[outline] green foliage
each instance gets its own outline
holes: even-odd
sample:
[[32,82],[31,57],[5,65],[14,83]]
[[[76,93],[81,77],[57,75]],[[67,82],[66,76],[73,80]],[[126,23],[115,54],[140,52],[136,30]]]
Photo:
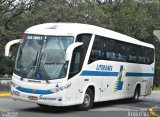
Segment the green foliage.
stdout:
[[29,27],[38,24],[50,22],[74,22],[91,24],[99,26],[119,32],[146,42],[153,44],[156,48],[156,64],[160,64],[160,43],[153,34],[153,30],[160,29],[160,2],[157,0],[152,0],[152,2],[149,0],[119,0],[103,0],[105,1],[97,0],[18,0],[1,0],[0,3],[0,62],[0,74],[10,73],[7,68],[12,65],[11,60],[6,59],[3,55],[4,51],[4,47],[7,42],[16,38],[20,38],[24,31]]
[[154,91],[159,91],[160,93],[160,87],[156,88],[154,88]]

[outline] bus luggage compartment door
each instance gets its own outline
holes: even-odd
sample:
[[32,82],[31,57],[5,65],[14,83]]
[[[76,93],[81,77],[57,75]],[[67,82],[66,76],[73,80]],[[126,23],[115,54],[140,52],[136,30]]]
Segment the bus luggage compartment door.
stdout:
[[141,87],[140,94],[142,96],[146,95],[146,90],[147,84],[147,80],[143,80],[141,83]]
[[149,95],[151,93],[152,89],[153,82],[152,79],[146,79],[148,80],[143,80],[141,83],[141,92],[140,90],[141,94],[142,95]]

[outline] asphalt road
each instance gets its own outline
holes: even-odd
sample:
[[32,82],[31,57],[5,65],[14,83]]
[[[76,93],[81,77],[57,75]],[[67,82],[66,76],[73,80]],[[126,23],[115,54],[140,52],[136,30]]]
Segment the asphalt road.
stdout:
[[160,104],[160,92],[157,92],[153,91],[151,95],[146,97],[141,97],[139,102],[135,103],[131,103],[129,99],[112,101],[109,101],[101,103],[95,103],[93,107],[93,108],[88,111],[78,111],[75,106],[69,107],[65,107],[56,109],[51,107],[46,108],[42,108],[37,105],[37,104],[26,102],[17,101],[13,101],[11,97],[0,97],[0,117],[2,116],[3,117],[147,117],[149,116],[148,113],[147,114],[149,108],[155,105]]

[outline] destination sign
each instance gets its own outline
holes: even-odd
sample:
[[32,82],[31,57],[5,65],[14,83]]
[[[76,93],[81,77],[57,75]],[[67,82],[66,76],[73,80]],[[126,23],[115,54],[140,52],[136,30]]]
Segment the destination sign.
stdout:
[[28,34],[27,39],[32,40],[42,40],[44,38],[41,36],[37,36],[33,35],[35,36],[31,35],[29,35]]

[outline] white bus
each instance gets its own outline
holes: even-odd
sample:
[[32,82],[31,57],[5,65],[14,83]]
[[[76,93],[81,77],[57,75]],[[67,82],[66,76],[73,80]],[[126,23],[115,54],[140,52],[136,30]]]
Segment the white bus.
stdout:
[[[134,101],[138,100],[140,96],[150,95],[153,87],[154,67],[155,61],[154,46],[116,32],[96,26],[84,24],[72,23],[45,23],[28,28],[24,33],[21,40],[15,41],[15,43],[20,42],[15,63],[15,66],[12,78],[11,90],[12,96],[15,100],[29,101],[30,102],[36,103],[41,106],[49,105],[50,106],[62,106],[77,105],[82,110],[87,110],[92,107],[94,102],[98,102],[128,98]],[[6,55],[8,55],[9,49],[14,42],[13,41],[6,45]]]

